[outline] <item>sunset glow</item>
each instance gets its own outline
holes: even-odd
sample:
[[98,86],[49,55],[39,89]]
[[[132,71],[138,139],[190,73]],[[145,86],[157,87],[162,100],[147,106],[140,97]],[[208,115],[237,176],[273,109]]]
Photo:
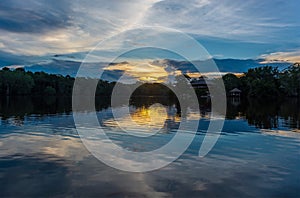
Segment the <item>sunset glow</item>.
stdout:
[[104,69],[106,70],[113,71],[120,70],[125,72],[124,76],[125,75],[129,76],[144,82],[166,82],[170,74],[166,71],[164,66],[162,65],[155,64],[155,63],[148,60],[144,60],[146,61],[139,61],[127,63],[119,63],[112,65],[110,65]]

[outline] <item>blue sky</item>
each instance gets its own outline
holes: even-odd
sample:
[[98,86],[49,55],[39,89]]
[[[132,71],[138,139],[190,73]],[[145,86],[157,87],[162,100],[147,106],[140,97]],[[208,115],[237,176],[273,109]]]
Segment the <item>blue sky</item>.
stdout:
[[27,65],[51,61],[54,55],[64,54],[61,59],[81,61],[86,53],[103,40],[120,32],[144,26],[161,26],[178,30],[190,35],[202,44],[213,57],[223,59],[227,58],[244,59],[251,59],[264,58],[265,62],[288,61],[293,62],[300,61],[300,19],[299,14],[300,0],[251,0],[247,1],[237,0],[169,0],[113,1],[95,0],[85,1],[75,0],[71,1],[67,0],[0,0],[0,65]]

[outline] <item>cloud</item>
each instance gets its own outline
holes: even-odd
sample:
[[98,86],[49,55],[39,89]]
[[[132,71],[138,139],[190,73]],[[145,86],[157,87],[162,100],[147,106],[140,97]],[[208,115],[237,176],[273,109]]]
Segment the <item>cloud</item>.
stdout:
[[65,28],[71,25],[71,19],[70,15],[69,15],[71,11],[68,5],[68,1],[63,0],[57,1],[58,0],[53,1],[41,0],[42,1],[30,0],[25,1],[19,0],[2,0],[0,3],[0,29],[10,32],[23,33],[42,33],[59,29]]
[[134,26],[142,18],[144,13],[155,1],[154,0],[144,1],[142,5],[135,1],[126,2],[122,1],[117,3],[106,1],[98,1],[94,0],[86,2],[75,0],[71,2],[66,0],[60,1],[50,2],[46,0],[41,1],[31,0],[25,2],[20,0],[6,0],[0,2],[0,32],[1,36],[0,41],[2,50],[10,53],[28,55],[42,55],[62,53],[70,53],[88,51],[104,39]]
[[[222,38],[228,38],[238,40],[257,42],[264,42],[272,40],[282,34],[280,33],[285,33],[292,27],[297,26],[299,29],[299,20],[297,16],[290,11],[296,11],[293,5],[298,4],[296,1],[292,2],[280,1],[281,0],[273,1],[236,1],[226,0],[222,1],[206,0],[190,0],[186,1],[174,0],[164,0],[153,5],[149,10],[144,20],[146,24],[161,25],[178,29],[185,32]],[[297,33],[292,33],[295,34],[295,39]]]
[[[37,134],[31,133],[30,135],[20,134],[16,134],[5,136],[2,147],[7,149],[0,154],[0,157],[12,155],[15,153],[21,153],[29,155],[35,155],[39,153],[50,155],[57,157],[66,158],[70,158],[77,161],[83,160],[89,153],[85,150],[81,142],[77,137],[73,137],[69,136],[66,139],[59,135],[50,137],[44,134]],[[82,152],[75,152],[76,149],[83,149]],[[32,142],[36,143],[33,146]]]
[[0,50],[0,67],[12,65],[16,65],[31,64],[41,59],[42,58],[36,57],[20,55],[17,55],[5,52]]
[[300,61],[300,50],[295,50],[297,51],[283,52],[276,52],[268,54],[264,54],[260,57],[264,59],[265,60],[259,63],[263,64],[270,63],[287,62],[294,63],[299,63]]
[[[1,0],[0,5],[0,57],[7,57],[7,53],[16,55],[19,61],[13,61],[3,58],[0,64],[22,64],[22,57],[25,63],[34,61],[41,62],[43,57],[47,61],[49,57],[58,54],[77,54],[76,61],[81,61],[86,53],[92,49],[100,42],[123,31],[137,27],[150,26],[162,26],[175,29],[189,34],[201,42],[207,40],[205,47],[215,55],[222,54],[224,58],[233,57],[242,57],[253,58],[271,50],[284,51],[284,48],[297,48],[300,44],[300,22],[297,9],[299,4],[298,0],[284,1],[280,0],[252,1],[245,2],[240,0],[235,1],[227,0],[222,1],[208,0],[189,0],[185,1],[175,0],[116,1],[94,0],[84,2],[79,0],[70,1],[64,0],[60,1],[56,0],[51,1],[43,0]],[[110,44],[115,51],[118,47],[123,47],[123,43],[118,40]],[[136,42],[134,36],[123,42],[131,45]],[[102,54],[107,58],[110,49],[107,45]],[[157,35],[153,35],[153,38],[162,38]],[[140,47],[138,42],[135,47]],[[60,57],[61,61],[66,57]],[[212,38],[213,42],[208,39]]]
[[126,72],[123,75],[127,76],[126,80],[132,78],[148,82],[163,82],[167,81],[168,76],[174,74],[173,72],[168,73],[166,69],[167,67],[168,66],[161,64],[161,62],[160,61],[154,62],[150,60],[142,60],[144,61],[127,62],[117,63],[110,65],[104,69],[107,71],[122,71]]
[[24,68],[24,65],[9,65],[11,66],[6,66],[6,68],[13,69],[13,70],[19,68]]

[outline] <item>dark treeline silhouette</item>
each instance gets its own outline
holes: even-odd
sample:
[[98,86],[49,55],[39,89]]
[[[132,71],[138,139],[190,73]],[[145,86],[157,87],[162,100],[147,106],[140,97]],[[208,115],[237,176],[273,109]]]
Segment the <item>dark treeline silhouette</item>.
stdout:
[[[4,67],[0,72],[0,95],[3,96],[7,95],[10,96],[24,96],[28,95],[33,96],[71,96],[72,94],[75,78],[68,75],[64,76],[56,74],[48,74],[44,72],[34,72],[26,71],[22,68],[18,68],[14,70],[9,70],[11,69]],[[144,96],[153,95],[157,96],[160,95],[172,95],[172,91],[165,86],[159,83],[149,83],[143,84],[140,82],[136,82],[139,83],[139,88],[134,91],[134,95]],[[111,96],[112,91],[116,83],[114,82],[110,82],[96,79],[98,82],[96,92],[96,96]],[[80,94],[90,94],[91,89],[87,89],[86,85],[89,86],[91,81],[95,79],[83,78],[77,78],[80,82]],[[136,85],[121,84],[123,91],[130,91]]]
[[[28,71],[27,72],[22,68],[18,68],[14,70],[10,70],[9,68],[3,68],[0,72],[0,95],[2,96],[6,95],[15,96],[23,96],[27,95],[36,96],[71,96],[74,82],[75,78],[68,76],[70,75],[65,76],[54,74],[48,74],[44,72],[35,72],[35,73]],[[105,95],[109,96],[113,88],[114,84],[110,82],[99,80],[98,85],[96,91],[96,95]],[[89,80],[84,78],[83,78],[83,80]]]
[[143,84],[136,89],[135,90],[132,95],[135,96],[169,96],[171,97],[176,95],[166,86],[162,84],[158,83],[154,83],[150,84],[151,83],[147,83]]
[[300,97],[300,64],[297,63],[287,68],[282,71],[280,71],[275,67],[268,66],[250,69],[246,72],[240,77],[230,73],[223,76],[223,79],[225,86],[227,92],[235,88],[241,89],[243,95],[249,97],[254,97],[263,98],[265,97],[270,98],[290,96],[294,97],[296,96]]
[[[14,70],[9,70],[11,69],[4,67],[0,72],[0,96],[24,96],[28,95],[33,96],[72,96],[73,86],[75,80],[76,79],[68,75],[64,76],[56,74],[48,74],[44,72],[34,72],[26,71],[22,68],[18,68]],[[112,91],[116,83],[114,82],[110,82],[97,79],[83,78],[79,78],[76,80],[80,81],[79,86],[79,93],[84,95],[86,94],[90,94],[91,90],[86,88],[95,80],[97,80],[96,96],[111,96]],[[137,82],[138,84],[137,88],[132,95],[139,96],[159,95],[166,96],[172,96],[173,92],[165,86],[159,83],[145,83]],[[132,88],[137,85],[125,84],[120,83],[119,85],[123,91],[133,91]]]
[[[228,92],[236,87],[242,91],[242,95],[247,97],[268,98],[300,96],[300,68],[299,64],[294,64],[282,71],[279,71],[278,68],[269,66],[250,69],[240,77],[230,73],[223,76],[223,79],[227,93]],[[68,76],[70,75],[65,76],[54,74],[48,74],[44,72],[34,72],[26,71],[22,68],[18,68],[14,70],[10,70],[9,68],[3,68],[0,72],[0,96],[8,95],[15,96],[20,95],[43,96],[71,96],[75,78]],[[122,90],[125,91],[132,91],[135,96],[147,96],[152,95],[159,96],[174,96],[174,94],[168,87],[158,83],[144,83],[138,82],[140,87],[134,91],[133,87],[139,87],[134,85],[121,84]],[[104,81],[100,79],[96,90],[96,95],[101,96],[111,96],[112,91],[116,83],[112,82]],[[89,81],[94,79],[80,78],[82,86],[82,90],[80,87],[80,94],[88,94],[91,90],[86,88],[85,83],[89,84]],[[202,91],[205,95],[207,91],[204,89],[196,90],[197,95]],[[191,80],[186,77],[187,82]]]

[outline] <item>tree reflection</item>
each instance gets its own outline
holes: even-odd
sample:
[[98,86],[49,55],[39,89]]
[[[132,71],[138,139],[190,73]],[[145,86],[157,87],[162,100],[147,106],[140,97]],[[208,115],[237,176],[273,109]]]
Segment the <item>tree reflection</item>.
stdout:
[[[289,98],[283,101],[277,100],[263,100],[253,99],[249,100],[241,98],[240,100],[228,98],[226,119],[246,119],[250,125],[253,125],[258,128],[270,129],[275,128],[285,127],[293,129],[300,129],[300,101],[296,98]],[[59,114],[72,114],[72,101],[71,97],[57,97],[53,96],[45,97],[24,97],[4,97],[0,98],[0,119],[3,121],[7,120],[15,125],[22,125],[27,116],[32,115],[42,117],[46,115]],[[185,116],[186,112],[181,107],[176,97],[168,96],[152,96],[150,97],[132,96],[129,104],[135,108],[148,108],[152,105],[157,103],[167,107],[171,108],[175,111],[176,117],[181,118]],[[199,118],[205,118],[209,117],[211,110],[211,103],[209,99],[199,99],[199,103],[200,113]],[[97,112],[110,107],[110,97],[95,97],[95,107]],[[121,106],[125,104],[120,104]]]
[[250,100],[249,100],[245,114],[249,124],[253,125],[259,128],[269,129],[274,128],[278,128],[278,113],[280,105],[278,102],[274,101],[251,100]]

